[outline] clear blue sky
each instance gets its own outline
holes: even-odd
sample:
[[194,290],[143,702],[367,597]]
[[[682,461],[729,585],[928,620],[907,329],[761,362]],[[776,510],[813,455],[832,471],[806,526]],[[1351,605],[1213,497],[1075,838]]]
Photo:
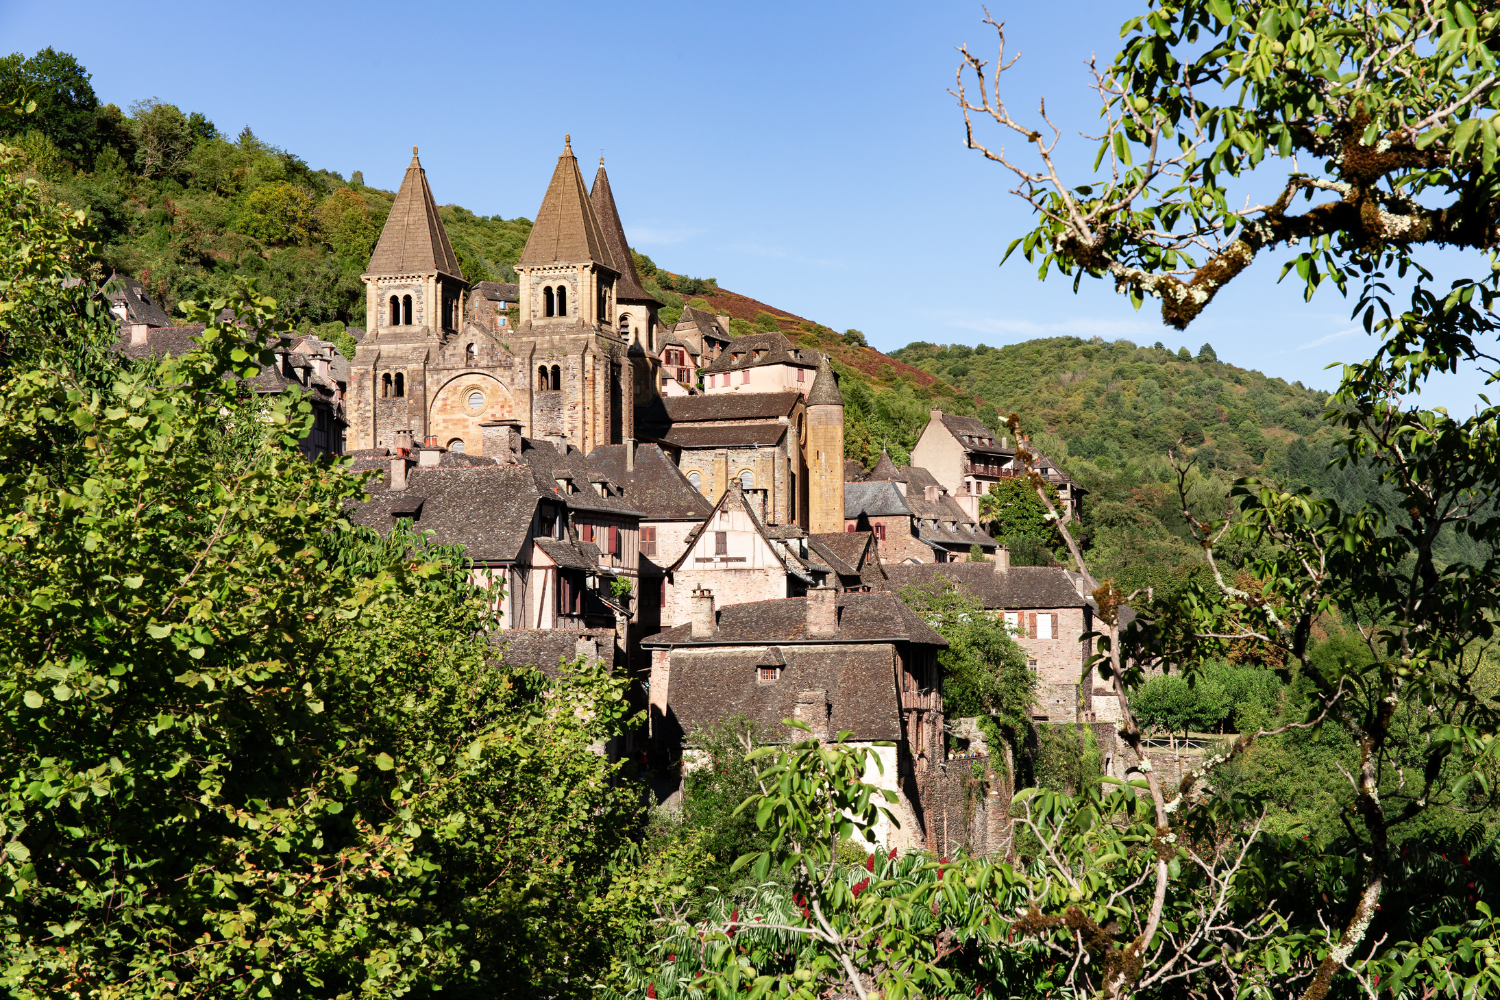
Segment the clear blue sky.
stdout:
[[[1028,229],[1030,215],[1002,171],[964,148],[961,118],[949,94],[962,41],[992,56],[995,41],[973,0],[929,0],[923,3],[539,3],[147,2],[134,5],[66,0],[0,0],[0,38],[6,51],[32,52],[47,45],[73,53],[91,71],[99,98],[123,106],[150,95],[205,114],[230,135],[248,123],[259,137],[345,176],[362,169],[367,183],[394,189],[416,144],[438,201],[507,217],[534,215],[567,132],[589,176],[602,148],[631,244],[671,270],[703,277],[841,330],[854,326],[885,351],[916,341],[999,345],[1046,335],[1075,334],[1196,348],[1207,340],[1226,361],[1330,390],[1338,380],[1324,365],[1366,356],[1374,346],[1349,318],[1349,305],[1330,290],[1304,305],[1298,289],[1273,284],[1285,250],[1259,261],[1185,334],[1164,328],[1150,305],[1138,313],[1102,283],[1038,282],[1024,261],[996,267],[1009,241]],[[1083,169],[1093,146],[1075,135],[1095,128],[1097,104],[1085,86],[1084,60],[1113,54],[1128,5],[1091,0],[1015,3],[998,0],[990,10],[1007,23],[1010,51],[1023,55],[1006,88],[1017,110],[1032,112],[1042,94]],[[1426,394],[1426,402],[1469,412],[1481,380],[1468,375]]]

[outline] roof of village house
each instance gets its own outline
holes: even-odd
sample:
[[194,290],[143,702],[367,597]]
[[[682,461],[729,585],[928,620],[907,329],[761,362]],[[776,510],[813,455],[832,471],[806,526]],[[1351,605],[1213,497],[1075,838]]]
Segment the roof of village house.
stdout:
[[784,424],[773,422],[756,422],[736,425],[689,426],[673,426],[662,436],[662,440],[673,446],[686,449],[735,447],[753,447],[774,445],[781,441],[790,428]]
[[570,663],[582,656],[613,661],[615,634],[611,629],[513,629],[489,634],[489,644],[498,649],[500,660],[507,665],[518,668],[531,667],[554,679],[560,675],[562,662]]
[[505,302],[517,302],[519,298],[519,283],[504,283],[488,281],[483,281],[475,284],[474,289],[490,301]]
[[686,326],[691,326],[697,329],[701,335],[726,343],[730,342],[733,338],[732,334],[727,330],[714,314],[692,306],[685,306],[673,330]]
[[822,405],[843,405],[843,400],[837,384],[836,377],[826,356],[821,356],[818,362],[817,373],[807,399],[807,406]]
[[464,277],[450,242],[414,146],[412,160],[408,167],[365,274],[374,275],[395,275],[437,272],[460,280]]
[[787,571],[808,583],[815,583],[815,575],[826,571],[810,563],[794,551],[794,546],[787,544],[787,538],[802,538],[801,530],[792,533],[778,527],[768,527],[745,496],[738,479],[731,479],[727,488],[714,505],[710,514],[688,532],[683,549],[675,563],[665,568],[674,572],[681,568],[693,551],[698,540],[712,523],[714,513],[736,504],[749,515],[752,524]]
[[905,481],[904,477],[899,468],[890,457],[887,451],[883,448],[880,456],[876,464],[866,477],[867,481]]
[[842,593],[836,597],[838,608],[838,628],[834,636],[810,637],[806,629],[807,597],[782,599],[724,606],[716,609],[716,627],[712,640],[693,640],[690,622],[646,638],[641,645],[651,647],[673,647],[719,645],[755,645],[797,643],[832,643],[907,642],[943,647],[948,643],[899,598],[887,591],[865,594]]
[[102,293],[112,306],[122,306],[126,314],[122,321],[128,324],[142,324],[153,327],[169,327],[173,323],[164,309],[153,300],[144,285],[135,279],[114,272],[102,287]]
[[807,536],[810,550],[824,560],[840,576],[858,576],[862,584],[876,590],[886,589],[887,577],[877,555],[878,549],[873,531],[855,531],[839,533],[822,533]]
[[794,390],[767,393],[744,393],[738,392],[661,398],[662,411],[657,411],[654,406],[642,416],[649,420],[675,424],[722,421],[769,420],[790,416],[801,399],[801,394]]
[[[409,516],[416,509],[415,526],[418,531],[432,531],[434,544],[463,544],[467,558],[481,562],[512,562],[519,556],[528,535],[537,503],[542,497],[528,466],[491,464],[457,468],[415,466],[407,471],[407,489],[400,493],[389,491],[389,461],[385,461],[382,476],[369,485],[371,500],[351,507],[349,520],[370,526],[386,535],[400,516]],[[373,455],[368,461],[380,461]]]
[[569,141],[559,159],[517,267],[530,267],[590,261],[614,270],[613,259]]
[[958,562],[937,564],[903,564],[886,567],[893,589],[914,585],[928,585],[935,581],[950,582],[967,590],[986,608],[995,610],[1045,609],[1086,606],[1090,601],[1079,595],[1068,571],[1060,567],[1014,567],[1000,573],[993,562],[976,563]]
[[[895,672],[889,652],[879,647],[847,645],[829,646],[679,649],[672,654],[669,726],[673,721],[685,734],[684,742],[692,746],[697,732],[720,721],[725,715],[744,714],[772,735],[772,741],[805,739],[804,732],[783,727],[782,720],[795,717],[798,699],[803,691],[822,691],[829,711],[828,732],[853,732],[853,739],[895,741],[901,739],[901,707],[895,687]],[[761,684],[758,675],[761,665],[780,667],[777,681]]]
[[675,462],[657,445],[648,444],[637,447],[631,472],[625,470],[627,445],[601,445],[588,455],[588,465],[603,472],[610,480],[624,486],[624,500],[643,511],[646,520],[699,520],[707,517],[714,507],[687,479]]
[[590,571],[597,570],[599,565],[599,548],[591,542],[576,542],[569,539],[557,539],[538,537],[533,542],[561,568]]
[[[632,498],[620,495],[618,482],[602,480],[598,475],[602,470],[591,468],[588,460],[579,449],[570,444],[522,438],[520,460],[534,472],[536,486],[539,491],[552,494],[565,501],[569,508],[614,513],[626,517],[638,518],[645,516]],[[575,492],[568,494],[562,493],[558,478],[571,478]],[[605,482],[605,495],[600,495],[590,485],[596,482]]]
[[609,251],[614,269],[621,274],[616,287],[616,300],[623,302],[661,303],[643,288],[621,223],[602,158],[589,196],[602,230],[605,243]]
[[133,359],[149,356],[161,357],[165,355],[180,356],[198,348],[197,338],[206,329],[200,325],[188,326],[168,326],[146,330],[147,340],[145,344],[131,344],[129,334],[123,334],[113,347],[117,353]]
[[857,519],[860,515],[873,516],[912,516],[912,511],[900,490],[891,481],[870,481],[854,483],[845,483],[845,519]]
[[1061,483],[1073,486],[1080,492],[1086,492],[1073,481],[1057,464],[1038,452],[1033,451],[1032,467],[1043,474],[1048,481],[1054,483]]
[[943,413],[940,418],[942,423],[959,441],[967,450],[1008,457],[1014,455],[1014,449],[1005,447],[996,438],[994,432],[976,418]]
[[708,366],[703,370],[716,373],[775,364],[786,364],[811,368],[818,366],[823,358],[821,353],[812,349],[795,347],[786,336],[778,332],[766,332],[746,335],[738,338]]

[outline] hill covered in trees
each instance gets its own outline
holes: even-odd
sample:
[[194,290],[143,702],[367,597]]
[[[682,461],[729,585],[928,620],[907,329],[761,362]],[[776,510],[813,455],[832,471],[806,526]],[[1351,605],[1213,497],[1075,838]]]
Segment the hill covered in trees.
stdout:
[[[999,348],[916,342],[887,355],[868,347],[860,331],[835,329],[718,285],[718,281],[669,271],[637,252],[643,282],[664,304],[662,319],[671,324],[688,303],[728,317],[734,335],[775,329],[832,357],[846,396],[846,457],[870,467],[884,448],[904,464],[933,407],[979,418],[997,430],[1012,411],[1038,447],[1091,491],[1083,529],[1106,569],[1157,584],[1196,565],[1166,467],[1165,451],[1180,439],[1195,455],[1204,502],[1219,503],[1238,475],[1266,472],[1329,488],[1320,418],[1327,396],[1218,361],[1207,344],[1198,352],[1074,338],[1048,338]],[[0,120],[0,132],[22,150],[31,173],[53,199],[86,210],[100,249],[92,270],[97,281],[116,271],[139,278],[172,310],[180,301],[209,299],[229,292],[237,277],[254,277],[288,320],[341,341],[344,324],[363,325],[363,272],[395,194],[308,163],[259,139],[248,126],[231,139],[205,117],[152,97],[122,109],[98,101],[85,70],[72,57],[47,49],[27,59],[18,53],[0,61],[0,100],[23,95],[38,102],[35,114]],[[439,209],[464,272],[471,281],[511,280],[532,221],[480,215],[455,204]]]

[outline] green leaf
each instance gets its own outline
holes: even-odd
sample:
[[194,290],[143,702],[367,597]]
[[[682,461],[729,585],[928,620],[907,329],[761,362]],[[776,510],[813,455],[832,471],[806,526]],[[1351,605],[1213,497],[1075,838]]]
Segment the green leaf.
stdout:
[[23,701],[26,706],[32,709],[40,709],[45,703],[45,699],[40,693],[34,690],[27,690],[23,696]]
[[394,759],[388,754],[382,751],[374,759],[375,763],[379,770],[384,771],[389,771],[393,769],[394,765]]
[[1481,124],[1481,118],[1470,118],[1461,123],[1454,132],[1454,137],[1449,146],[1455,156],[1462,156]]

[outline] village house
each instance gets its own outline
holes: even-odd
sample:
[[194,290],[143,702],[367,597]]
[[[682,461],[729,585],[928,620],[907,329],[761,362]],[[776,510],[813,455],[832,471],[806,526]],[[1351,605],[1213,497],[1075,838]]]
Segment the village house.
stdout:
[[895,563],[943,563],[967,560],[976,545],[987,560],[994,558],[999,546],[927,470],[916,466],[897,467],[885,452],[862,481],[845,483],[845,531],[871,531],[879,542],[883,560]]
[[704,367],[714,362],[733,339],[729,331],[730,317],[726,315],[715,315],[692,306],[685,306],[671,333],[673,338],[682,345],[697,367]]
[[[974,521],[980,520],[979,500],[995,483],[1018,476],[1015,443],[1006,435],[997,435],[976,418],[952,415],[934,408],[911,454],[913,465],[927,469]],[[1074,517],[1078,514],[1084,490],[1045,456],[1035,455],[1031,467],[1056,488],[1064,509],[1063,517]]]
[[1119,717],[1110,698],[1082,671],[1092,650],[1084,637],[1096,627],[1093,601],[1083,593],[1082,576],[1060,567],[1011,567],[1008,550],[1003,547],[994,563],[954,563],[938,565],[890,565],[886,570],[893,590],[900,592],[904,587],[957,586],[1005,621],[1019,645],[1026,651],[1028,665],[1035,674],[1037,699],[1033,714],[1039,722],[1086,722]]
[[817,739],[830,740],[847,731],[849,744],[874,748],[884,767],[867,771],[865,781],[897,793],[897,827],[883,821],[875,831],[883,847],[945,849],[939,838],[947,825],[929,814],[945,755],[944,718],[937,652],[948,644],[892,593],[838,593],[822,586],[801,597],[716,607],[716,594],[700,589],[691,596],[690,620],[643,642],[652,655],[649,690],[653,754],[662,762],[682,759],[691,768],[694,734],[730,715],[743,713],[777,741],[803,740],[807,735],[781,724],[788,717],[805,723]]

